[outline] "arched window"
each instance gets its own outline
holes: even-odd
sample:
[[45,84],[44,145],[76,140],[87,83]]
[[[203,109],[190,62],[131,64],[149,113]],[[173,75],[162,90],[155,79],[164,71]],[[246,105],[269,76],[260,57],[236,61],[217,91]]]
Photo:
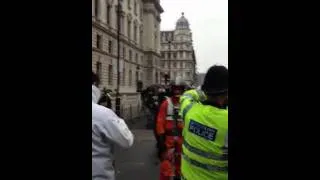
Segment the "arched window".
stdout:
[[132,21],[128,20],[127,25],[127,34],[129,41],[131,38],[131,22]]
[[95,0],[95,15],[97,19],[99,13],[99,9],[98,0]]
[[143,42],[143,31],[141,27],[140,29],[140,42],[139,42],[142,48]]
[[136,16],[137,14],[137,4],[136,0],[134,0],[134,12]]
[[128,2],[128,8],[131,9],[131,0],[127,0]]
[[106,12],[107,10],[106,15],[107,17],[106,18],[107,24],[110,24],[111,14],[110,10],[111,12],[111,7],[108,3],[107,7]]
[[137,39],[137,25],[135,23],[134,28],[134,40],[136,43]]

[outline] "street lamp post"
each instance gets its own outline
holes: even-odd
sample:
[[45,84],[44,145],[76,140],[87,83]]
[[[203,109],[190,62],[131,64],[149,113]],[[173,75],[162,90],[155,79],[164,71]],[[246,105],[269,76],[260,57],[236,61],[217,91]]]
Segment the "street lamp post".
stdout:
[[116,113],[119,117],[120,115],[120,106],[121,102],[119,90],[120,88],[120,44],[121,22],[121,10],[122,12],[121,4],[121,0],[118,0],[117,13],[117,83],[116,100]]

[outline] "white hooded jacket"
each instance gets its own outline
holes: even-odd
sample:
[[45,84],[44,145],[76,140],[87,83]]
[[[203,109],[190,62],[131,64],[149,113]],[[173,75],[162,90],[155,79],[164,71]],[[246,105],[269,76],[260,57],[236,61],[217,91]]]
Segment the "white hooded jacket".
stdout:
[[101,93],[99,89],[93,85],[92,88],[92,180],[115,180],[115,173],[113,165],[114,155],[114,148],[115,144],[116,144],[124,148],[128,148],[132,146],[134,138],[123,119],[119,118],[113,111],[97,104],[100,97]]

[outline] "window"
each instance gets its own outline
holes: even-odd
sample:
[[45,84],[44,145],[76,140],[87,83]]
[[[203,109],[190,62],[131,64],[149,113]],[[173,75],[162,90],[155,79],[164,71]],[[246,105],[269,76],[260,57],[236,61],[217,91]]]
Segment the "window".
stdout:
[[132,61],[132,52],[133,51],[129,50],[129,61]]
[[131,0],[127,0],[128,4],[128,8],[131,9]]
[[131,39],[131,21],[128,20],[128,22],[127,26],[128,24],[127,29],[127,33],[128,39]]
[[141,62],[139,63],[143,64],[143,56],[141,56],[140,60]]
[[137,5],[136,0],[134,2],[134,12],[136,16],[137,14]]
[[137,41],[137,26],[135,24],[134,29],[134,41]]
[[102,38],[101,35],[97,35],[96,46],[98,49],[102,49],[101,46],[102,42]]
[[136,53],[135,60],[135,62],[139,63],[138,62],[138,53]]
[[185,74],[187,78],[190,78],[190,72],[186,72]]
[[95,0],[95,16],[98,17],[99,11],[98,13],[99,8],[98,10],[99,5],[98,4],[98,0]]
[[120,21],[120,31],[123,35],[124,33],[124,18],[125,17],[121,16]]
[[113,53],[112,52],[113,46],[112,48],[113,45],[111,40],[109,40],[108,45],[108,49],[109,53]]
[[161,67],[163,67],[164,69],[165,65],[164,61],[161,61]]
[[111,16],[110,11],[111,7],[112,6],[108,5],[107,6],[106,12],[107,10],[106,14],[107,18],[106,17],[107,23],[108,24],[110,24],[110,20]]
[[136,73],[135,77],[136,75],[136,80],[138,83],[139,79],[139,73],[137,69]]
[[109,85],[112,85],[113,83],[113,70],[112,65],[109,65],[108,70],[108,81]]
[[129,70],[129,86],[132,86],[132,70]]
[[161,57],[164,58],[165,56],[164,52],[161,52]]
[[126,59],[126,49],[127,48],[123,47],[123,59]]
[[157,49],[157,35],[155,31],[154,38],[154,49]]
[[178,53],[180,54],[180,58],[183,59],[183,52],[181,51]]
[[184,63],[180,62],[180,68],[183,68],[183,64]]
[[177,56],[176,52],[173,53],[173,58],[175,59]]
[[171,53],[169,51],[168,53],[168,59],[172,58],[171,57]]
[[174,49],[177,49],[177,44],[174,44]]
[[97,62],[96,65],[96,73],[99,79],[101,80],[102,74],[102,63],[101,62]]
[[140,30],[140,43],[142,47],[143,41],[143,32],[141,27]]
[[173,78],[174,80],[177,75],[177,72],[174,72],[173,74],[174,76]]
[[173,64],[174,69],[175,68],[176,68],[177,65],[175,61]]
[[126,73],[125,68],[123,68],[122,77],[122,85],[125,86],[125,77]]

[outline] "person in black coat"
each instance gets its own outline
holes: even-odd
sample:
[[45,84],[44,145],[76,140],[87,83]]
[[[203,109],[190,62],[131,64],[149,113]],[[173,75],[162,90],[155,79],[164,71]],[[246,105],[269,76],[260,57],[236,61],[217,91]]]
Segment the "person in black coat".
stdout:
[[99,104],[104,106],[110,109],[112,109],[112,105],[111,98],[109,94],[110,90],[107,90],[104,86],[104,89],[102,91],[102,95],[98,103]]

